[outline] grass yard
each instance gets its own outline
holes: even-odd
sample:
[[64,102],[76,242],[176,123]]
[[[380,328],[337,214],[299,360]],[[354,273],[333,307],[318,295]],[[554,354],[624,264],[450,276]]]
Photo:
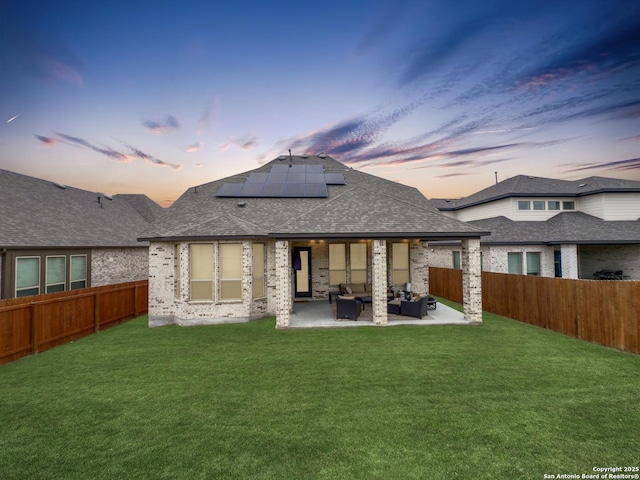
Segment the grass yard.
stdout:
[[454,479],[543,479],[545,474],[593,474],[593,467],[640,466],[640,357],[587,343],[486,313],[482,327],[462,326],[276,330],[274,318],[247,324],[185,328],[171,326],[148,330],[145,317],[0,368],[0,479],[236,479]]

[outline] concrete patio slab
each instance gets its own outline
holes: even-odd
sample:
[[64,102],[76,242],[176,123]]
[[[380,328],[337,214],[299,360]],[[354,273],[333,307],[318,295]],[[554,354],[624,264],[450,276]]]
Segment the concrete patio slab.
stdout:
[[464,315],[451,307],[438,303],[436,310],[429,310],[428,315],[421,319],[411,317],[389,314],[387,325],[377,325],[372,322],[371,305],[366,305],[364,310],[357,320],[341,319],[335,319],[335,305],[326,301],[317,301],[295,302],[293,306],[293,311],[290,317],[289,328],[315,328],[338,327],[378,326],[413,325],[427,326],[432,325],[471,325],[472,323],[464,319]]

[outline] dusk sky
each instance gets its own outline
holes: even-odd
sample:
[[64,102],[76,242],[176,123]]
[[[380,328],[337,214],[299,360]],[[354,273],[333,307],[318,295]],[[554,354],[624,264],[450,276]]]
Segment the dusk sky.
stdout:
[[466,196],[496,182],[520,174],[575,179],[596,175],[640,180],[640,0],[508,1],[447,0],[397,1],[132,1],[0,0],[0,168],[107,194],[144,193],[166,206],[189,187],[255,168],[282,154],[326,153],[356,169],[419,188],[429,198]]

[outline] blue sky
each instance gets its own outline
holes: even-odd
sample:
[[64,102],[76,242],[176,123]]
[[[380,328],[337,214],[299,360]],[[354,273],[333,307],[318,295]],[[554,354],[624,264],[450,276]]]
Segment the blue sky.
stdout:
[[109,2],[4,0],[0,6],[0,168],[104,193],[145,193],[165,206],[189,187],[251,169],[282,154],[325,153],[357,169],[417,187],[429,198],[466,196],[503,179],[520,174],[574,179],[597,175],[640,180],[640,2],[615,0],[535,1],[333,1],[317,2],[199,1]]

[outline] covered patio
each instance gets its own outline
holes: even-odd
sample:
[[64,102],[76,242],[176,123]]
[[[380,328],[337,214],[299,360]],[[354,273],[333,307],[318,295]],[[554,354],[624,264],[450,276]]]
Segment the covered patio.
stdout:
[[429,310],[427,316],[422,319],[392,314],[387,314],[387,323],[377,324],[373,322],[372,308],[370,304],[366,304],[363,311],[356,320],[342,319],[336,319],[335,312],[335,305],[323,300],[295,301],[290,318],[288,328],[334,328],[364,326],[376,326],[417,325],[421,326],[438,325],[470,325],[475,323],[465,319],[463,313],[438,302],[436,310]]
[[[414,234],[388,235],[372,235],[365,238],[345,235],[311,239],[292,238],[275,240],[275,270],[276,324],[278,328],[305,326],[323,326],[372,325],[457,323],[462,324],[478,324],[482,323],[479,240],[477,232],[454,235],[462,241],[463,301],[464,314],[451,310],[450,316],[437,311],[422,319],[389,314],[387,306],[389,288],[397,291],[407,289],[416,294],[425,295],[429,293],[429,274],[426,235],[421,234],[419,238]],[[329,310],[330,297],[339,294],[339,285],[357,284],[366,287],[368,301],[358,321],[336,320],[335,313]]]

